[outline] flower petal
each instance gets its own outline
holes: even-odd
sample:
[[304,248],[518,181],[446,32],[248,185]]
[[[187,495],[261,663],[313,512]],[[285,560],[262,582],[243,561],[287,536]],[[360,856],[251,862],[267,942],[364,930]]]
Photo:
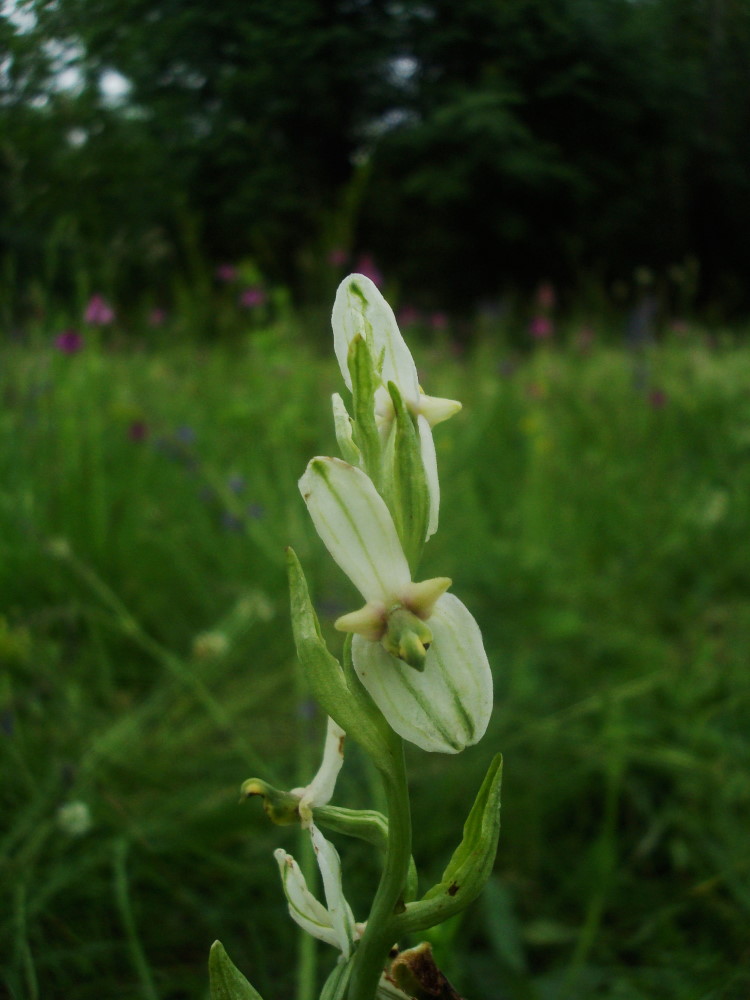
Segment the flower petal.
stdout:
[[274,854],[279,866],[284,892],[288,902],[289,912],[293,920],[302,928],[313,936],[335,947],[339,946],[338,932],[334,930],[332,920],[327,910],[312,894],[307,887],[305,879],[296,861],[282,849],[276,849]]
[[381,643],[372,643],[355,634],[352,644],[353,665],[362,683],[391,726],[399,735],[427,751],[455,753],[477,742],[486,730],[492,708],[492,677],[478,625],[466,607],[454,595],[446,593],[437,602],[428,623],[434,637],[422,672],[418,672],[385,651]]
[[336,943],[344,958],[348,959],[356,935],[354,917],[343,893],[340,860],[338,853],[332,844],[326,840],[316,826],[312,825],[310,831],[313,847],[323,883],[329,917],[337,939]]
[[333,558],[367,601],[389,603],[410,581],[410,572],[391,515],[370,479],[358,469],[336,458],[316,457],[311,460],[298,484],[319,535]]
[[360,462],[360,452],[353,439],[353,431],[352,422],[342,398],[338,393],[333,393],[332,398],[332,406],[336,438],[345,461],[358,466]]
[[337,291],[332,316],[335,352],[347,387],[352,388],[347,359],[349,344],[358,334],[365,339],[369,348],[376,368],[384,385],[393,380],[398,386],[405,401],[411,407],[416,407],[419,399],[418,377],[412,355],[399,330],[394,313],[374,283],[362,274],[352,274],[343,280]]
[[312,824],[312,808],[325,805],[332,799],[337,778],[343,764],[345,732],[334,720],[328,717],[326,737],[321,765],[311,782],[306,787],[293,789],[291,794],[300,794],[300,800],[298,809],[302,825],[309,828]]
[[457,401],[445,398],[435,397],[421,394],[419,398],[419,412],[425,416],[431,427],[448,419],[457,413],[462,409],[462,404]]
[[438,526],[440,497],[440,492],[436,452],[431,427],[426,417],[421,414],[418,417],[418,424],[421,454],[430,501],[428,524],[426,531],[425,540],[429,539],[436,531]]

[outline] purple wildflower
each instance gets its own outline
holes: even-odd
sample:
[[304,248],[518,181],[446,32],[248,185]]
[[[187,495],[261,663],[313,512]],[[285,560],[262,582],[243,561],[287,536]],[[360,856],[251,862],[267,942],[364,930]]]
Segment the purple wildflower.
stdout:
[[237,279],[238,273],[235,265],[224,263],[217,266],[215,273],[216,277],[220,282],[228,284],[233,282]]
[[376,285],[381,286],[383,283],[383,277],[374,260],[370,254],[364,254],[359,257],[355,269],[355,271],[371,279]]
[[266,302],[267,298],[266,292],[261,288],[257,286],[251,286],[242,290],[239,297],[240,305],[246,308],[254,308],[262,305]]
[[55,339],[55,347],[64,354],[74,354],[81,350],[83,346],[83,339],[80,333],[76,330],[72,328],[68,328],[57,335]]
[[539,341],[548,340],[553,335],[554,329],[554,325],[552,321],[549,317],[542,314],[537,314],[532,319],[529,325],[529,332],[532,338]]

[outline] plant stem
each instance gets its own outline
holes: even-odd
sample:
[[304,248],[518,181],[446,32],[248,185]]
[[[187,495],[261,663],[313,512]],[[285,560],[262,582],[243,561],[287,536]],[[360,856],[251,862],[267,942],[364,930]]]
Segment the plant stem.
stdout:
[[349,1000],[372,1000],[388,953],[394,942],[394,918],[403,904],[403,895],[411,854],[411,817],[402,738],[391,732],[390,736],[392,766],[390,770],[381,772],[386,795],[388,811],[388,839],[383,871],[372,905],[365,932],[353,958],[353,969],[348,994]]

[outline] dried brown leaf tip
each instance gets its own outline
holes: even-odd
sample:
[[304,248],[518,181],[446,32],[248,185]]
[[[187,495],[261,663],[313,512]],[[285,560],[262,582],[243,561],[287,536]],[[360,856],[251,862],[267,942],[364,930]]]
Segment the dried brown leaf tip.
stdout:
[[429,943],[423,942],[415,947],[399,953],[390,963],[389,978],[403,991],[415,1000],[463,1000],[437,966]]

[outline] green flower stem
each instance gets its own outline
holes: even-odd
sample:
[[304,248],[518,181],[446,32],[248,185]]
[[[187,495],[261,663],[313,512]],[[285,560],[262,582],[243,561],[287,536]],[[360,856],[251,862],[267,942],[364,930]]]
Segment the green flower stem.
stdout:
[[404,893],[411,855],[412,834],[409,796],[402,739],[391,731],[390,735],[392,768],[381,771],[386,795],[388,814],[388,838],[383,870],[367,923],[366,930],[354,955],[352,974],[348,995],[349,1000],[373,1000],[387,955],[394,943],[394,919],[404,908]]

